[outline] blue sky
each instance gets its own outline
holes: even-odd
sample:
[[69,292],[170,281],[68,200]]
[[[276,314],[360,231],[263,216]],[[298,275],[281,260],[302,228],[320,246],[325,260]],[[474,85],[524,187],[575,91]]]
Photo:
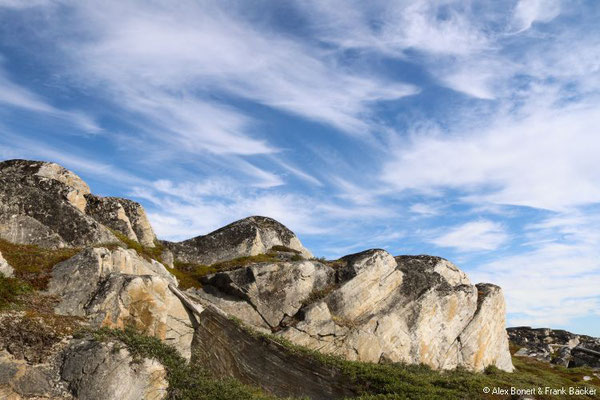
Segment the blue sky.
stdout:
[[522,0],[518,1],[326,1],[162,1],[0,0],[0,157],[54,160],[82,175],[96,193],[134,198],[145,206],[160,238],[178,240],[203,234],[239,218],[255,214],[271,216],[288,225],[315,254],[332,258],[373,247],[385,248],[393,254],[431,254],[446,257],[465,269],[474,282],[487,281],[503,286],[507,301],[509,325],[547,326],[600,336],[600,23],[599,1]]

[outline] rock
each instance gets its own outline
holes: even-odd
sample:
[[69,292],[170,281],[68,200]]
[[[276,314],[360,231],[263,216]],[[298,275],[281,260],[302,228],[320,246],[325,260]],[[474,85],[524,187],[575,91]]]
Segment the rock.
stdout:
[[509,340],[520,348],[514,355],[521,356],[531,357],[541,361],[565,366],[570,368],[581,367],[600,368],[600,338],[596,338],[584,335],[579,335],[563,330],[554,330],[546,328],[540,328],[534,329],[530,327],[515,327],[507,329]]
[[12,277],[14,274],[14,270],[3,257],[1,251],[0,254],[0,274],[1,274],[5,277]]
[[117,342],[100,343],[88,340],[74,340],[65,352],[63,364],[61,370],[61,378],[68,383],[69,391],[79,400],[136,400],[140,399],[151,400],[160,400],[166,397],[168,385],[166,378],[166,370],[158,361],[145,358],[140,361],[135,362],[127,350]]
[[121,233],[130,239],[136,241],[145,246],[154,246],[156,237],[143,208],[140,204],[126,199],[111,197],[102,197],[90,194],[85,195],[86,203],[85,213],[104,225]]
[[163,265],[153,260],[147,261],[139,257],[135,251],[118,248],[114,250],[103,248],[89,248],[54,267],[48,287],[48,294],[59,297],[59,302],[55,309],[56,314],[86,317],[96,326],[105,326],[122,328],[128,325],[133,325],[146,334],[157,337],[176,347],[186,358],[190,359],[190,347],[193,334],[193,326],[188,314],[180,302],[168,289],[168,284],[177,285],[176,279],[167,271]]
[[168,288],[169,282],[157,276],[141,275],[141,276],[118,274],[112,274],[101,284],[90,303],[85,306],[86,314],[95,326],[105,326],[122,329],[127,326],[133,326],[139,331],[147,335],[156,337],[175,347],[187,360],[191,358],[191,344],[194,333],[194,326],[187,311],[176,296]]
[[[192,292],[204,302],[212,303],[257,329],[268,329],[297,344],[353,360],[376,362],[423,363],[437,369],[448,369],[460,366],[479,371],[490,364],[504,370],[513,371],[504,324],[504,302],[501,291],[496,286],[484,285],[478,287],[471,285],[466,275],[451,263],[438,257],[412,256],[393,257],[384,250],[371,250],[341,258],[335,268],[312,261],[289,263],[263,263],[232,271],[227,271],[205,277],[203,289]],[[479,323],[487,323],[485,328],[480,328]]]
[[277,342],[251,334],[212,307],[208,307],[200,314],[197,337],[193,343],[199,357],[197,361],[211,370],[218,376],[234,377],[245,383],[261,387],[274,395],[284,397],[300,397],[315,400],[325,400],[354,397],[359,392],[351,378],[342,374],[338,369],[327,366],[310,357],[289,350]]
[[50,163],[20,160],[11,160],[0,163],[0,238],[14,243],[31,244],[53,248],[70,246],[75,247],[99,243],[116,242],[117,240],[107,228],[83,213],[85,197],[89,192],[89,188],[78,176],[56,164]]
[[490,284],[476,284],[478,292],[477,309],[474,316],[458,338],[460,345],[459,359],[458,363],[470,370],[483,371],[486,366],[492,365],[502,370],[510,371],[514,369],[509,352],[505,351],[508,347],[508,338],[505,332],[505,303],[501,288]]
[[278,222],[270,218],[257,216],[253,216],[237,221],[206,235],[197,237],[178,243],[164,241],[163,244],[172,251],[177,259],[184,262],[208,265],[245,256],[251,256],[266,253],[274,246],[284,246],[296,251],[305,258],[311,258],[312,254],[304,248],[293,232]]
[[[202,280],[203,284],[219,289],[220,292],[238,297],[245,300],[256,311],[268,328],[274,328],[279,326],[285,318],[294,316],[302,306],[302,302],[313,292],[324,288],[333,283],[334,275],[331,269],[318,262],[308,261],[301,261],[297,262],[265,263],[252,265],[244,268],[215,274]],[[235,310],[231,309],[232,314],[242,318]],[[197,292],[202,297],[202,290]],[[209,298],[210,292],[204,297]]]
[[8,400],[37,399],[63,400],[72,398],[60,380],[56,365],[52,364],[40,364],[32,365],[23,360],[18,360],[6,352],[0,350],[0,398]]
[[59,314],[82,316],[86,315],[84,308],[92,299],[99,285],[112,273],[136,275],[156,275],[162,277],[168,282],[177,285],[176,279],[166,270],[164,266],[154,260],[148,261],[138,256],[134,250],[118,248],[111,250],[104,248],[88,248],[69,259],[58,264],[53,268],[51,278],[48,285],[48,293],[59,297],[59,303],[54,310]]

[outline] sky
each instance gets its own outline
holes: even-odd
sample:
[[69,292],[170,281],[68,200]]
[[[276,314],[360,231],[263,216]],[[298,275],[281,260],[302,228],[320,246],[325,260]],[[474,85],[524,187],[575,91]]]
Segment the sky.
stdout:
[[521,0],[404,0],[191,1],[125,0],[0,0],[0,159],[23,158],[57,162],[82,176],[96,194],[129,197],[143,204],[160,239],[181,240],[209,232],[235,220],[256,214],[273,217],[292,229],[315,255],[334,258],[371,248],[383,248],[394,254],[428,254],[446,257],[466,271],[473,282],[490,282],[502,286],[507,304],[507,324],[559,328],[600,337],[600,23],[600,1]]

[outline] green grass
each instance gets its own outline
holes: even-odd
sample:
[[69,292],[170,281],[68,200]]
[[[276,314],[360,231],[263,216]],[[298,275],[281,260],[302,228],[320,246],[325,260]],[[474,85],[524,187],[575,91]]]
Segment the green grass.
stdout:
[[274,245],[276,246],[272,246],[269,252],[279,252],[277,251],[284,252],[299,254],[298,255],[302,253],[299,251],[286,246],[280,245]]
[[0,272],[0,310],[3,310],[15,305],[20,305],[20,296],[28,293],[32,291],[33,289],[29,284],[19,279],[15,278],[11,278],[5,277]]
[[0,239],[0,251],[9,264],[15,269],[15,277],[26,282],[34,288],[40,290],[45,289],[49,280],[51,271],[54,265],[70,258],[81,250],[77,248],[47,249],[32,245],[15,244]]
[[[600,393],[600,381],[595,378],[592,369],[582,368],[574,368],[570,369],[542,362],[529,358],[513,357],[513,363],[516,369],[514,373],[508,373],[489,366],[484,373],[475,373],[460,369],[448,371],[436,371],[424,365],[410,365],[398,363],[390,364],[379,364],[344,360],[340,357],[328,355],[296,345],[281,337],[257,332],[246,326],[236,319],[232,318],[245,331],[257,337],[261,337],[267,342],[274,341],[284,346],[291,352],[312,358],[323,364],[337,368],[355,382],[361,393],[360,399],[378,400],[417,399],[510,399],[510,396],[494,395],[485,395],[482,391],[484,387],[518,388],[543,387],[548,386],[554,388],[584,386],[596,389],[596,394]],[[599,396],[570,396],[569,399],[597,399]],[[535,399],[544,400],[557,399],[557,397],[542,395]],[[582,381],[585,375],[594,377],[594,383]]]
[[264,394],[260,389],[245,385],[234,379],[229,378],[221,379],[216,378],[199,365],[188,364],[179,354],[175,348],[165,344],[158,339],[139,334],[130,328],[123,330],[116,330],[104,328],[93,332],[94,340],[101,341],[118,340],[126,346],[135,361],[144,358],[156,359],[164,366],[167,372],[167,379],[169,384],[167,400],[271,400],[276,398]]

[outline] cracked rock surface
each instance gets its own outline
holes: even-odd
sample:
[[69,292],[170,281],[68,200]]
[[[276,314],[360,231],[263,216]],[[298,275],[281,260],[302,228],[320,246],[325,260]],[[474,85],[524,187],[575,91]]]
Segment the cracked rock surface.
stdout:
[[204,302],[210,302],[256,328],[273,332],[297,344],[352,360],[379,362],[423,363],[437,369],[450,369],[460,366],[479,372],[490,364],[507,371],[513,371],[504,324],[504,300],[500,288],[492,285],[472,285],[465,274],[453,264],[439,257],[423,256],[402,256],[394,258],[387,251],[374,249],[344,257],[334,267],[314,261],[279,263],[260,263],[233,271],[225,271],[205,278],[203,287],[189,292]]

